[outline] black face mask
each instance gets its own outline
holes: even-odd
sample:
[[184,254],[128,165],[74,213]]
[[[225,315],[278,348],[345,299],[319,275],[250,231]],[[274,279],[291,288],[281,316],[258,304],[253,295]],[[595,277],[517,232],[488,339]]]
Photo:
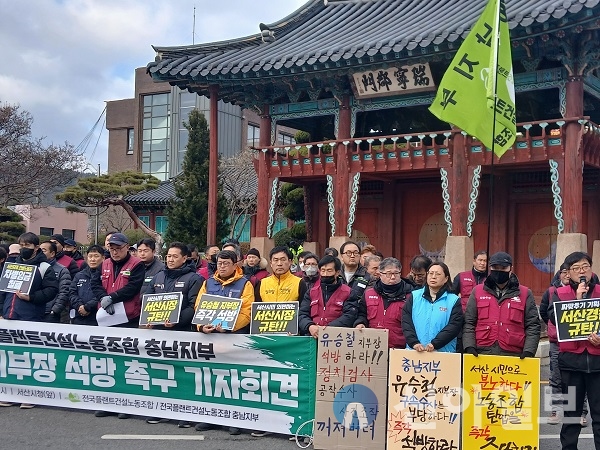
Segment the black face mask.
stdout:
[[496,285],[500,285],[504,284],[509,281],[510,276],[510,272],[507,272],[495,270],[491,270],[489,275],[488,276],[494,281]]
[[321,276],[320,279],[322,284],[334,284],[336,280],[336,277],[334,276]]
[[212,254],[210,258],[211,258],[211,262],[215,263],[216,265],[217,261],[217,254]]
[[34,249],[28,248],[21,248],[20,251],[20,256],[23,261],[28,260],[32,258],[34,253]]
[[72,257],[74,253],[73,251],[68,251],[64,250],[63,253],[63,254],[67,256]]

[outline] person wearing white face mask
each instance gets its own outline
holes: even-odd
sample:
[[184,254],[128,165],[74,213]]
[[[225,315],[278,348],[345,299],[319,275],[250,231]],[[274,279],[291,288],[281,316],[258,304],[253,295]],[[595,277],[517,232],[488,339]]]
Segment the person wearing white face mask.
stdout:
[[318,258],[316,255],[309,253],[304,256],[303,267],[303,279],[307,286],[307,290],[311,289],[319,279]]

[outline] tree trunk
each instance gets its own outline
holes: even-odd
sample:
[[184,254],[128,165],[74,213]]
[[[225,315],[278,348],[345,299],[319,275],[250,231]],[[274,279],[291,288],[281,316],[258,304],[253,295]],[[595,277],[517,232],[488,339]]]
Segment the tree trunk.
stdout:
[[131,219],[136,225],[139,228],[143,231],[156,242],[156,247],[158,251],[162,250],[163,240],[161,235],[157,232],[148,227],[144,222],[142,222],[134,211],[132,207],[123,200],[119,200],[114,204],[121,206],[126,212]]

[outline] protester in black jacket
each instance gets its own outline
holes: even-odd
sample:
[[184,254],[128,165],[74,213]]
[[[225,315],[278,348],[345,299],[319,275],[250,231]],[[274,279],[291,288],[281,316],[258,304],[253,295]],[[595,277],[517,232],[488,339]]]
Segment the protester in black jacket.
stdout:
[[46,304],[46,310],[45,321],[50,322],[59,323],[57,322],[69,323],[68,315],[69,305],[69,291],[71,283],[71,276],[68,270],[56,261],[57,247],[51,240],[41,243],[40,247],[46,256],[48,264],[52,267],[58,280],[59,288],[58,292],[54,299]]
[[163,328],[185,331],[189,331],[194,314],[194,307],[196,298],[201,287],[204,281],[202,277],[195,272],[193,264],[188,264],[187,257],[187,248],[185,244],[178,242],[174,242],[170,244],[166,258],[167,264],[163,270],[154,276],[145,293],[148,294],[182,292],[183,298],[179,320],[177,324],[167,323],[163,326],[153,326],[153,328]]
[[71,309],[73,316],[72,323],[78,325],[86,325],[97,326],[96,316],[98,301],[91,288],[91,278],[99,271],[104,259],[104,249],[98,245],[91,245],[87,251],[87,260],[85,265],[81,271],[76,275],[71,284],[69,295],[71,304]]
[[146,238],[139,241],[137,245],[137,257],[144,263],[145,273],[144,282],[140,291],[140,295],[142,296],[147,293],[153,277],[165,268],[165,264],[155,256],[156,244],[154,240],[150,238]]

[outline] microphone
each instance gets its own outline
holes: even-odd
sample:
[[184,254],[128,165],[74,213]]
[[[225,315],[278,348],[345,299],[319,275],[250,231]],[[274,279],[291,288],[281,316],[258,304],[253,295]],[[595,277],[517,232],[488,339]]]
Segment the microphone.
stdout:
[[[586,284],[587,280],[585,276],[581,276],[579,280],[580,285],[582,283]],[[584,292],[582,298],[582,299],[586,299],[587,297],[587,292]]]

